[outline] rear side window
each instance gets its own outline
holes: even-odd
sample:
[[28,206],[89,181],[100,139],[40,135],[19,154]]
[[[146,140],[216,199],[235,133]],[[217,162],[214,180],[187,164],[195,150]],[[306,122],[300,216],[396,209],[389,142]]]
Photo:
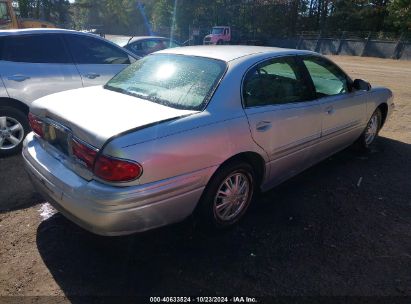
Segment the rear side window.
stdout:
[[130,64],[130,60],[127,53],[116,47],[102,40],[95,38],[77,35],[65,35],[65,38],[69,45],[69,47],[76,63],[81,64]]
[[36,63],[71,63],[70,59],[60,35],[48,34],[44,34],[42,35],[28,35],[10,36],[2,37],[0,40],[0,59],[3,60],[15,62]]
[[246,75],[243,86],[243,98],[246,107],[264,106],[269,105],[290,103],[304,101],[310,99],[310,91],[300,75],[298,64],[293,60],[289,58],[281,58],[277,59],[273,59],[258,65],[250,70]]

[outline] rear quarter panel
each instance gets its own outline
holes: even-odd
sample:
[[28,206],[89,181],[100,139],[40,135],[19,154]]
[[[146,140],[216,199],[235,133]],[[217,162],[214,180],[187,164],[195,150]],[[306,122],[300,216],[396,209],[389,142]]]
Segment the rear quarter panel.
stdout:
[[[143,184],[161,180],[209,168],[208,172],[203,181],[205,185],[210,177],[221,164],[232,156],[242,152],[255,152],[266,158],[265,152],[251,139],[247,118],[243,115],[216,122],[209,122],[209,112],[203,112],[179,120],[140,131],[142,133],[162,133],[162,128],[174,129],[173,134],[130,145],[136,138],[132,139],[136,134],[130,134],[111,141],[104,150],[104,154],[120,158],[135,160],[143,166],[143,176],[137,181],[130,184]],[[192,124],[194,120],[197,126],[179,132],[183,125]]]

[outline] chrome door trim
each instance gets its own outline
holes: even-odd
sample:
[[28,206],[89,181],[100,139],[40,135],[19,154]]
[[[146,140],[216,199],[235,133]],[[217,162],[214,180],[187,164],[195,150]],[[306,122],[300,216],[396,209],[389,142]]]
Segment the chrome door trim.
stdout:
[[270,160],[274,161],[275,160],[279,159],[289,154],[292,154],[301,150],[312,146],[319,142],[320,137],[322,133],[319,133],[296,141],[284,146],[282,146],[275,150],[270,156]]
[[361,120],[357,120],[346,124],[340,125],[337,126],[331,129],[328,129],[325,133],[323,130],[322,135],[322,137],[327,136],[334,135],[338,136],[339,133],[344,133],[346,129],[353,128],[354,128],[361,125]]
[[359,123],[354,124],[346,125],[343,129],[339,129],[332,133],[326,135],[322,135],[318,138],[317,134],[309,137],[307,137],[289,144],[290,145],[283,146],[274,151],[270,156],[270,162],[275,161],[284,157],[288,155],[293,154],[302,150],[316,145],[328,140],[339,136],[359,128],[363,129],[366,126]]
[[316,99],[316,100],[299,101],[281,104],[276,104],[266,105],[256,106],[244,108],[246,115],[249,116],[259,114],[262,112],[268,112],[281,111],[298,108],[305,108],[319,105],[323,105],[321,104],[325,103],[321,100]]

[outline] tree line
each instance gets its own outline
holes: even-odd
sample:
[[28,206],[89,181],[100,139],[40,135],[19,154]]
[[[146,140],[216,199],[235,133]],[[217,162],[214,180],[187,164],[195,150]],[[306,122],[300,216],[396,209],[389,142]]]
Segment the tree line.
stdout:
[[249,0],[96,0],[75,0],[73,4],[67,0],[17,0],[21,16],[39,18],[53,22],[60,26],[77,29],[100,28],[107,33],[117,34],[140,35],[155,33],[167,34],[172,32],[181,39],[186,39],[189,35],[189,31],[194,28],[208,30],[215,25],[230,25],[242,33],[259,37],[293,36],[302,31],[320,31],[324,33],[330,33],[346,31],[379,32],[392,32],[398,34],[405,32],[411,32],[411,0]]

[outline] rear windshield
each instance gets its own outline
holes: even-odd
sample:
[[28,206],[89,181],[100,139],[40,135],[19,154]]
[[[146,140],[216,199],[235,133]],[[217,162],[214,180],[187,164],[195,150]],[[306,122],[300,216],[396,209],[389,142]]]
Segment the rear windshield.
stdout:
[[223,61],[200,57],[169,54],[156,54],[145,57],[136,62],[118,74],[105,85],[105,88],[151,101],[175,108],[189,110],[203,110],[225,71],[227,65]]

